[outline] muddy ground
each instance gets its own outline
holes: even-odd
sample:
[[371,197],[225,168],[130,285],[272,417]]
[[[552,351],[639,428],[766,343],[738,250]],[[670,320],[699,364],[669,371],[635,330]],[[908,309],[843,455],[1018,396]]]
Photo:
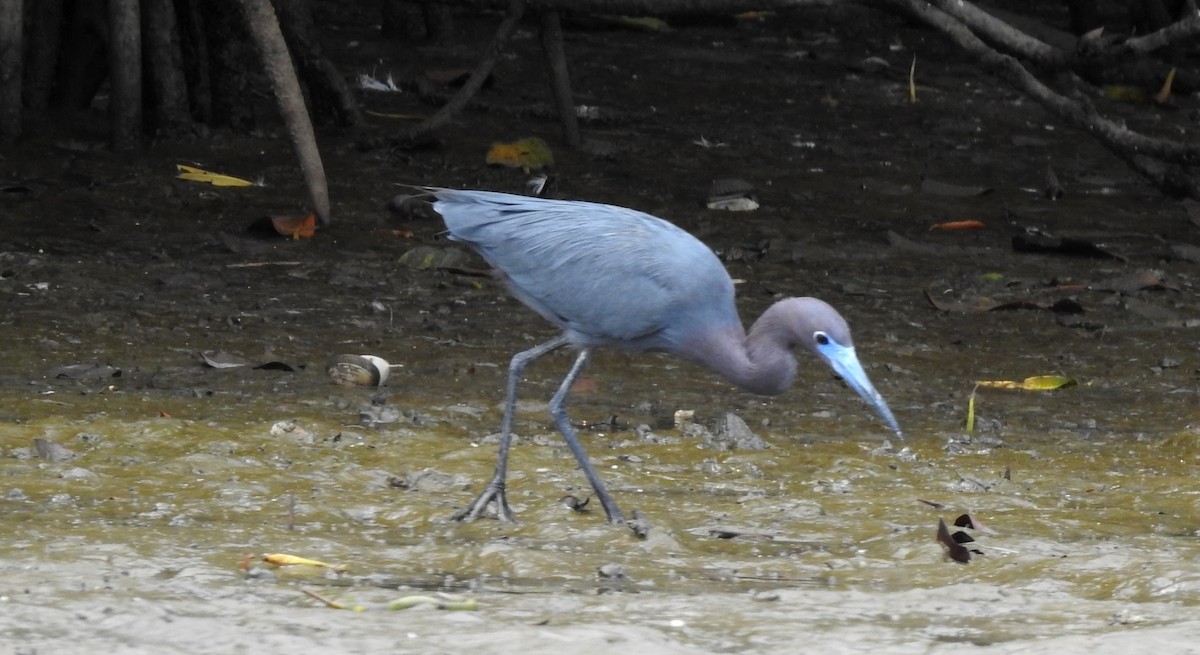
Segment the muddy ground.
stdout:
[[[936,36],[896,18],[856,8],[815,9],[721,26],[692,24],[663,34],[573,23],[566,27],[577,104],[599,107],[606,120],[585,122],[582,152],[563,146],[556,124],[531,108],[549,101],[535,32],[521,30],[478,106],[461,115],[430,151],[368,147],[398,129],[396,119],[373,115],[367,129],[321,133],[336,222],[313,239],[264,238],[246,230],[260,216],[305,211],[305,193],[279,130],[159,141],[142,157],[114,156],[85,121],[60,125],[0,154],[0,330],[0,517],[0,634],[9,653],[378,651],[587,652],[958,652],[966,642],[994,652],[1194,652],[1200,591],[1196,517],[1198,267],[1171,248],[1200,241],[1186,204],[1159,196],[1092,141],[976,71]],[[894,443],[870,411],[822,367],[804,365],[795,390],[770,400],[742,392],[694,367],[659,355],[600,354],[577,392],[572,413],[619,503],[652,525],[644,541],[558,503],[585,484],[543,413],[569,358],[539,363],[527,375],[510,491],[520,524],[450,522],[490,473],[505,368],[512,353],[553,335],[553,330],[484,277],[405,265],[400,257],[416,247],[449,248],[438,222],[385,209],[405,183],[522,191],[528,175],[483,163],[492,142],[543,137],[556,155],[548,195],[622,204],[665,217],[697,234],[726,260],[748,320],[782,295],[817,295],[841,309],[853,326],[860,357],[909,437]],[[329,16],[330,45],[349,72],[403,78],[472,65],[492,21],[466,22],[453,45],[396,47],[343,16]],[[766,451],[714,451],[671,425],[680,408],[708,427],[733,411],[772,446]],[[303,588],[373,609],[398,596],[450,592],[475,599],[478,611],[333,612],[300,592]],[[1195,98],[1177,97],[1173,108],[1104,104],[1135,128],[1189,139]],[[374,353],[396,365],[383,389],[333,386],[325,364],[341,353]],[[937,524],[967,511],[989,525],[970,564],[951,563],[933,538]],[[963,429],[976,381],[1065,374],[1078,384],[1051,393],[979,392],[975,433]],[[716,212],[703,206],[713,179],[748,180],[761,206],[756,212]],[[179,161],[265,181],[259,188],[223,189],[173,179]],[[1014,252],[1014,237],[1065,236],[1096,246],[1084,254]],[[363,93],[364,107],[382,113],[431,113],[413,94]],[[346,571],[272,569],[257,558],[278,551],[340,564]],[[227,353],[282,367],[212,369],[202,352]],[[934,223],[981,220],[982,230],[930,230]],[[1063,186],[1060,199],[1045,197],[1047,166]],[[38,458],[35,438],[70,449]],[[916,56],[917,102],[909,102],[907,74]]]

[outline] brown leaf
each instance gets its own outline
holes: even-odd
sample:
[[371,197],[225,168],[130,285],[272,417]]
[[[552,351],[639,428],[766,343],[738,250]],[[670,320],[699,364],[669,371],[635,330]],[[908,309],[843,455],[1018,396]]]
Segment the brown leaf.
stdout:
[[305,215],[279,215],[269,217],[274,230],[281,235],[294,239],[311,238],[316,234],[316,219],[313,213]]
[[970,551],[965,547],[956,541],[951,535],[944,521],[939,518],[937,533],[937,541],[942,544],[946,551],[946,555],[955,561],[964,564],[968,563],[970,559]]
[[995,531],[985,525],[970,513],[966,513],[959,516],[954,522],[955,527],[962,527],[970,529],[974,529],[987,534],[997,534]]
[[930,227],[930,230],[959,231],[982,229],[986,227],[982,221],[971,219],[964,220],[952,221],[935,224]]

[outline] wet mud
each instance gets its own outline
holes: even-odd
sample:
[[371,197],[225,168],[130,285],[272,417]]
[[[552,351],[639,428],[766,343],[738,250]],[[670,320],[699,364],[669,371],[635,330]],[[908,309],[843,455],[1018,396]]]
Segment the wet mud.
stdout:
[[[504,110],[548,101],[535,33],[521,32],[481,105],[464,113],[429,152],[366,147],[396,127],[377,115],[363,131],[322,134],[337,222],[312,240],[261,238],[245,229],[260,216],[302,212],[305,198],[288,147],[277,132],[161,141],[143,158],[114,156],[87,134],[54,134],[3,152],[0,257],[0,518],[0,633],[6,652],[464,652],[911,652],[1191,652],[1200,582],[1195,470],[1200,452],[1197,265],[1174,246],[1200,244],[1188,205],[1160,196],[1088,139],[973,69],[936,38],[897,19],[856,9],[815,9],[731,26],[690,26],[661,34],[567,26],[578,103],[612,110],[613,120],[585,123],[586,149],[572,153],[538,112]],[[521,191],[528,176],[483,163],[492,141],[544,137],[557,156],[548,194],[631,206],[677,222],[714,247],[736,280],[746,322],[782,295],[818,295],[848,316],[863,364],[907,433],[901,443],[825,368],[803,360],[797,387],[776,399],[748,395],[688,364],[659,355],[601,352],[572,398],[572,416],[618,503],[651,525],[644,540],[561,501],[588,491],[544,409],[571,360],[566,352],[536,363],[525,377],[508,493],[520,523],[450,521],[490,476],[508,358],[554,333],[465,259],[450,268],[418,268],[400,261],[413,248],[451,249],[438,222],[385,209],[405,183]],[[348,69],[411,74],[470,65],[490,25],[468,23],[460,45],[399,49],[334,21]],[[770,448],[718,450],[672,422],[681,409],[707,430],[733,412]],[[335,386],[325,368],[338,354],[376,354],[394,365],[383,388]],[[1070,375],[1078,384],[1048,393],[977,389],[974,432],[963,429],[977,380],[1019,380],[1038,374]],[[762,207],[752,212],[717,212],[704,206],[713,179],[746,179]],[[981,521],[967,565],[948,560],[935,530],[966,512]],[[265,187],[220,189],[172,179],[178,161],[267,181]],[[443,593],[475,598],[477,610],[381,609],[396,597]],[[1140,129],[1174,131],[1178,115],[1143,106],[1106,106]],[[1017,252],[1013,238],[1068,238],[1095,246],[1087,252]],[[379,112],[431,112],[414,95],[363,97]],[[267,566],[263,553],[287,553],[336,564],[345,570]],[[233,354],[268,367],[211,368],[201,353]],[[362,612],[331,610],[302,591],[366,607]],[[947,232],[931,225],[977,219],[983,229]],[[908,102],[907,72],[917,56],[918,103]],[[1052,201],[1044,192],[1049,165],[1065,193]]]

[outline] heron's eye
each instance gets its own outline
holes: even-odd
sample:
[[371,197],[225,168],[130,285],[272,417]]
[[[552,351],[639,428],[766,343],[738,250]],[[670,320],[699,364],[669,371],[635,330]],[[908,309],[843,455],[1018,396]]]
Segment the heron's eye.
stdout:
[[819,345],[823,346],[829,344],[830,340],[826,333],[818,331],[814,333],[813,337],[815,342]]

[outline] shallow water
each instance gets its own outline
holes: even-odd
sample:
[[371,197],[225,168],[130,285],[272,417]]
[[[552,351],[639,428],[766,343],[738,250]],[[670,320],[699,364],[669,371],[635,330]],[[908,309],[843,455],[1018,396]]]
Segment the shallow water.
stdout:
[[[381,208],[400,181],[520,190],[523,175],[481,168],[490,141],[527,128],[503,112],[473,112],[449,133],[442,150],[397,164],[340,136],[325,137],[339,223],[310,242],[255,241],[242,232],[254,216],[289,211],[299,197],[287,147],[277,138],[224,137],[201,143],[160,143],[143,161],[29,145],[0,159],[4,179],[32,180],[29,194],[0,197],[10,239],[0,247],[0,606],[0,647],[11,653],[464,652],[499,653],[931,653],[1196,652],[1200,576],[1196,480],[1200,416],[1194,319],[1200,318],[1196,264],[1168,257],[1166,243],[1199,241],[1180,206],[1147,190],[1106,154],[924,40],[927,35],[889,17],[847,9],[804,16],[803,25],[680,30],[648,49],[643,34],[571,32],[584,101],[640,110],[633,125],[588,125],[588,134],[618,147],[613,158],[559,151],[555,193],[654,210],[696,232],[726,259],[747,319],[781,295],[818,294],[847,314],[865,367],[907,434],[899,443],[831,373],[805,361],[795,388],[778,398],[757,398],[667,356],[600,353],[572,400],[572,416],[618,503],[651,525],[645,540],[559,501],[588,489],[545,415],[545,404],[571,360],[563,353],[532,366],[525,379],[508,491],[520,523],[450,521],[491,474],[506,364],[513,353],[553,336],[551,329],[484,278],[398,265],[409,245],[445,246],[438,224],[402,218],[414,240],[380,235],[396,223]],[[1072,326],[1051,311],[940,312],[927,296],[962,292],[1056,294],[1079,301],[1089,327]],[[709,427],[733,411],[772,446],[767,451],[710,451],[672,426],[681,408]],[[865,51],[888,54],[895,43],[919,44],[928,88],[914,107],[897,81],[854,72]],[[1032,227],[1094,239],[1129,261],[1013,254],[1010,238]],[[258,170],[279,187],[218,191],[169,180],[175,160],[203,160],[230,171]],[[373,353],[397,365],[384,389],[334,387],[324,365],[341,353]],[[699,210],[711,178],[744,176],[760,186],[763,208],[749,216]],[[1079,385],[1042,394],[979,390],[976,434],[962,433],[975,381],[1069,374]],[[974,531],[979,554],[966,566],[946,559],[935,528],[968,512],[995,532]],[[395,597],[442,592],[476,599],[477,611],[378,610]],[[995,188],[983,197],[940,197],[916,192],[924,175]],[[294,371],[205,368],[203,350],[287,363]],[[1160,270],[1169,288],[1111,291],[1096,283],[1143,269]],[[265,553],[287,553],[345,566],[345,571],[273,569],[258,560]],[[1034,188],[1052,161],[1069,194],[1050,204]],[[935,221],[980,217],[989,229],[967,234],[930,232]],[[474,51],[431,48],[411,61],[474,60]],[[74,450],[63,462],[33,457],[35,438]],[[715,74],[736,98],[696,111],[695,98],[710,98]],[[331,610],[302,591],[372,608],[357,612]],[[525,103],[523,92],[500,82],[494,102]],[[1131,109],[1124,118],[1143,127],[1159,118]],[[927,248],[888,245],[890,230]],[[1037,137],[1045,147],[1013,146],[1012,135]],[[727,145],[704,150],[693,142],[703,134]],[[536,52],[505,64],[534,68]],[[820,57],[788,58],[802,44]],[[620,71],[643,70],[644,86]],[[814,37],[835,27],[844,40]]]

